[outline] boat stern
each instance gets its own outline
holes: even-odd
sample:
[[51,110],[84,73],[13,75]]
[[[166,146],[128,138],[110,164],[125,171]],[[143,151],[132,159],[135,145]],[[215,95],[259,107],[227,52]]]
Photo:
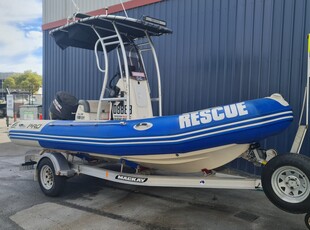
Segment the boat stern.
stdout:
[[52,121],[50,120],[22,120],[14,123],[10,126],[9,130],[8,135],[11,141],[15,144],[29,146],[38,147],[42,147],[39,143],[39,139],[33,139],[33,135],[40,135],[42,129]]

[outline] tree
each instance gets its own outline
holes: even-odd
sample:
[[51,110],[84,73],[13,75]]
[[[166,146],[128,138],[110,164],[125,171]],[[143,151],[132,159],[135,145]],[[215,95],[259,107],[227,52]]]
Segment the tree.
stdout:
[[16,87],[15,80],[12,76],[7,78],[3,81],[3,87],[6,88],[15,89]]
[[5,87],[9,87],[10,89],[14,89],[27,91],[33,94],[39,90],[39,89],[42,85],[42,77],[36,73],[31,71],[32,70],[28,70],[23,73],[19,74],[14,74],[6,79],[5,81],[4,79],[4,85]]

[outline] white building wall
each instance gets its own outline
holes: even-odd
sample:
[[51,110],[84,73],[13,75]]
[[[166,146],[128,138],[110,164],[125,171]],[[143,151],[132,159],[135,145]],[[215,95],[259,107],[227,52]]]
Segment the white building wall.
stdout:
[[[43,24],[44,24],[56,21],[67,18],[77,11],[74,5],[71,0],[43,0]],[[120,3],[120,0],[75,0],[73,1],[77,4],[80,13],[85,13],[96,10],[115,5]],[[126,2],[131,0],[123,0],[123,2]]]

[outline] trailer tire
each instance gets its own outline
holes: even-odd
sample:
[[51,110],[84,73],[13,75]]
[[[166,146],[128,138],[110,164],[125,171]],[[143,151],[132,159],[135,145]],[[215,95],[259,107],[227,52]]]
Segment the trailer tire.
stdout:
[[64,189],[66,181],[66,177],[62,176],[59,176],[55,175],[55,171],[54,166],[51,160],[47,158],[43,158],[39,163],[38,168],[38,179],[40,187],[43,193],[48,196],[53,197],[58,196]]
[[310,230],[310,213],[307,213],[305,216],[305,223],[308,229]]
[[287,154],[279,155],[271,159],[263,169],[262,174],[262,183],[263,189],[266,195],[271,202],[279,208],[287,212],[299,214],[309,212],[310,206],[310,159],[303,155],[290,153],[291,154]]

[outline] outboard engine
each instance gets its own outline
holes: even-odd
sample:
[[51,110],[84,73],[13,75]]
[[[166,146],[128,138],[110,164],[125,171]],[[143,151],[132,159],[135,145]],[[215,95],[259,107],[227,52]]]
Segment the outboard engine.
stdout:
[[75,114],[77,110],[78,105],[78,101],[76,97],[68,93],[63,91],[59,91],[58,93],[57,91],[55,98],[51,104],[49,109],[50,113],[50,118],[53,120],[74,120],[75,118]]

